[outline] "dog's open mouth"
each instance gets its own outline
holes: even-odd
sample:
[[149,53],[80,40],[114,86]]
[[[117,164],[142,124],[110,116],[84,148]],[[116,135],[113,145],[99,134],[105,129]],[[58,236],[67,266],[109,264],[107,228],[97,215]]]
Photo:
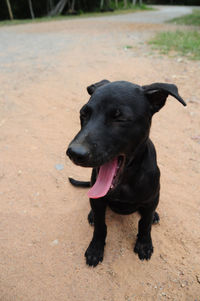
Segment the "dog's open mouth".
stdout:
[[123,155],[119,155],[121,156],[116,157],[112,160],[100,166],[98,175],[95,183],[89,191],[88,194],[89,198],[99,198],[105,196],[108,192],[110,190],[115,188],[118,182],[119,176],[124,166],[125,160],[125,156]]

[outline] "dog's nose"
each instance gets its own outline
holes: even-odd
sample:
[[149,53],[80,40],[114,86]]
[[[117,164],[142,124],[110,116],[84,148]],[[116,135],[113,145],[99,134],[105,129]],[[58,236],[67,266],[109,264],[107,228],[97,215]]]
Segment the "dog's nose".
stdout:
[[79,164],[86,162],[89,156],[89,150],[84,146],[80,144],[71,144],[68,148],[66,152],[67,156],[76,163]]

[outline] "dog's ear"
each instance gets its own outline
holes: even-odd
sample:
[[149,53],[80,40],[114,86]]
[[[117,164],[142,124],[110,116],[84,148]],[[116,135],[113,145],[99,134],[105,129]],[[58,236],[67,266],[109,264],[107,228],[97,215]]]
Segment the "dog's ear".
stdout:
[[87,87],[88,94],[91,95],[93,94],[96,89],[103,85],[110,83],[111,82],[107,80],[103,80],[99,82],[98,82]]
[[179,94],[178,92],[178,88],[173,84],[159,83],[152,83],[154,84],[142,86],[144,93],[147,97],[151,105],[152,112],[153,114],[159,111],[165,104],[167,97],[170,95],[174,97],[181,103],[185,106],[186,106],[186,104]]

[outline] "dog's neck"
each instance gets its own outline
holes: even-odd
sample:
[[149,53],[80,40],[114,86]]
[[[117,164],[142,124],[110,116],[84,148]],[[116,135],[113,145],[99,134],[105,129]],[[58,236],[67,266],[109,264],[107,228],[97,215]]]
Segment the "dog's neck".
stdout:
[[141,164],[141,162],[143,159],[147,150],[149,138],[147,138],[143,143],[138,146],[133,154],[129,156],[127,156],[126,163],[126,167],[128,168],[134,166],[132,165],[136,165]]

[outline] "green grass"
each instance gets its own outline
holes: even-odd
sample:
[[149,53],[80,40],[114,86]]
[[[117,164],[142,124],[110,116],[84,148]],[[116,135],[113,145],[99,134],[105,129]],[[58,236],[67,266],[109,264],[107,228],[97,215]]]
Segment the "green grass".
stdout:
[[157,34],[149,43],[152,45],[153,49],[157,49],[163,54],[170,54],[170,52],[174,52],[180,55],[186,56],[190,59],[200,60],[200,32],[194,31],[196,30],[190,31],[182,31],[178,30],[175,32],[162,32]]
[[32,20],[33,19],[15,19],[11,21],[12,20],[8,20],[0,21],[0,26],[15,25],[30,23],[47,22],[49,21],[62,20],[69,18],[69,17],[57,16],[59,17],[46,17],[36,18]]
[[169,23],[174,23],[183,25],[187,25],[200,26],[200,9],[195,9],[192,14],[190,14],[177,18],[175,18],[169,21]]
[[[149,43],[152,45],[153,49],[157,49],[163,54],[171,54],[172,52],[179,55],[186,56],[191,59],[200,60],[200,32],[197,28],[193,30],[186,30],[184,31],[178,30],[175,32],[162,32],[157,34]],[[184,25],[200,26],[200,9],[195,9],[192,13],[181,17],[170,20],[169,22],[177,24]]]
[[119,9],[117,9],[112,12],[102,12],[82,13],[82,12],[78,15],[70,15],[51,17],[44,17],[32,19],[17,19],[12,21],[10,20],[0,21],[0,26],[15,25],[29,23],[34,23],[43,22],[56,21],[73,19],[77,18],[81,18],[98,17],[110,15],[118,15],[123,14],[134,13],[142,10],[152,10],[154,9],[150,7],[145,5],[140,6],[136,5],[138,6],[129,5],[128,8],[119,7]]

